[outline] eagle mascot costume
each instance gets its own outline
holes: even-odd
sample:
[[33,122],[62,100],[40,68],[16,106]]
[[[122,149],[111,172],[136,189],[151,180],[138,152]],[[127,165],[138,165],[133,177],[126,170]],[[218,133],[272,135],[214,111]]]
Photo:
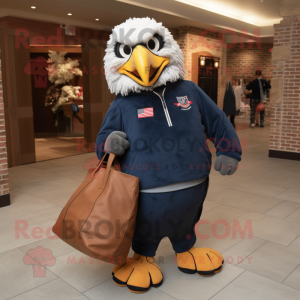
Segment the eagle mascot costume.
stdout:
[[105,73],[110,92],[117,94],[106,115],[96,141],[96,150],[98,158],[102,158],[105,152],[114,153],[119,156],[122,171],[140,178],[140,189],[135,233],[132,242],[134,255],[130,261],[122,265],[116,265],[113,270],[113,281],[120,286],[126,286],[131,292],[140,293],[146,292],[151,286],[157,287],[163,282],[163,273],[154,260],[155,253],[162,238],[168,237],[176,254],[178,269],[184,273],[210,276],[222,271],[223,256],[215,249],[194,247],[196,242],[195,225],[199,220],[208,188],[211,165],[211,152],[207,144],[207,137],[215,144],[217,158],[213,167],[223,175],[232,175],[236,170],[241,159],[241,149],[239,140],[234,129],[226,116],[210,98],[193,82],[184,80],[185,71],[182,51],[168,29],[153,19],[147,18],[132,18],[115,27],[108,42],[104,59]]

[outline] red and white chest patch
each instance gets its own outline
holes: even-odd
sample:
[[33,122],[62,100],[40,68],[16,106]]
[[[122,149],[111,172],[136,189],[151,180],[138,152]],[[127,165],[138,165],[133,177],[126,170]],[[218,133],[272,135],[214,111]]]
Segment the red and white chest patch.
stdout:
[[191,107],[192,101],[189,100],[187,96],[183,96],[181,97],[176,97],[177,101],[178,102],[173,104],[177,106],[177,107],[181,107],[181,110],[189,110]]

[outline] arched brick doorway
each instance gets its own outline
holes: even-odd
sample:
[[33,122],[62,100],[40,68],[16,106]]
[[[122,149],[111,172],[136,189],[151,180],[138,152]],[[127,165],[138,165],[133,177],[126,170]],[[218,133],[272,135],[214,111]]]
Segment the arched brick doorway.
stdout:
[[213,55],[209,52],[205,51],[202,51],[198,52],[192,53],[192,81],[198,85],[198,67],[198,60],[200,56],[213,57]]
[[[210,53],[206,51],[202,51],[198,52],[192,54],[192,81],[196,83],[217,105],[218,103],[218,85],[219,74],[218,69],[214,67],[216,56],[214,56]],[[200,57],[205,57],[205,66],[200,66]],[[219,61],[221,59],[218,57]]]

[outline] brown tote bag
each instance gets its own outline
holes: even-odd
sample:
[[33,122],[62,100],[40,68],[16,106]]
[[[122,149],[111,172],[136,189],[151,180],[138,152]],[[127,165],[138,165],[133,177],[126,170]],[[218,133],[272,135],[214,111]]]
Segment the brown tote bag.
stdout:
[[84,181],[75,192],[63,209],[56,223],[53,228],[53,232],[64,241],[76,249],[91,257],[111,263],[118,264],[125,263],[129,252],[135,227],[139,189],[139,178],[121,172],[119,163],[114,153],[110,153],[107,164],[105,163],[108,153],[104,156],[95,169],[90,169]]

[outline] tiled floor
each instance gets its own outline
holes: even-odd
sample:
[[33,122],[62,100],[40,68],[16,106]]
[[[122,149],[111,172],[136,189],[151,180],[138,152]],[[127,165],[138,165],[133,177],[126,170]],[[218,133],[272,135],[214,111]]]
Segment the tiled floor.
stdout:
[[[77,145],[83,143],[83,137],[78,134],[78,137],[65,137],[63,136],[59,137],[55,137],[35,138],[36,161],[42,161],[65,157],[79,154],[78,153],[78,149],[82,149]],[[82,150],[81,153],[85,153]]]
[[[223,177],[212,170],[210,187],[201,219],[207,221],[196,228],[198,237],[197,246],[213,247],[222,252],[225,259],[224,270],[212,277],[203,277],[181,273],[174,262],[174,253],[169,241],[164,238],[157,252],[157,259],[164,274],[164,282],[158,289],[152,288],[146,293],[138,295],[130,293],[126,288],[116,286],[111,279],[112,265],[97,262],[78,252],[58,239],[49,238],[51,228],[60,211],[72,193],[82,180],[86,172],[84,165],[86,160],[95,156],[91,153],[31,164],[10,169],[10,182],[12,206],[0,209],[0,300],[5,299],[49,299],[53,300],[66,299],[181,299],[245,300],[250,299],[267,300],[287,300],[300,300],[300,162],[268,158],[268,143],[269,127],[263,128],[238,130],[239,137],[244,141],[243,160],[237,173],[231,177]],[[37,257],[42,251],[47,267],[44,271],[34,267],[32,258]],[[27,252],[36,249],[36,253]],[[237,122],[244,123],[238,118]]]

